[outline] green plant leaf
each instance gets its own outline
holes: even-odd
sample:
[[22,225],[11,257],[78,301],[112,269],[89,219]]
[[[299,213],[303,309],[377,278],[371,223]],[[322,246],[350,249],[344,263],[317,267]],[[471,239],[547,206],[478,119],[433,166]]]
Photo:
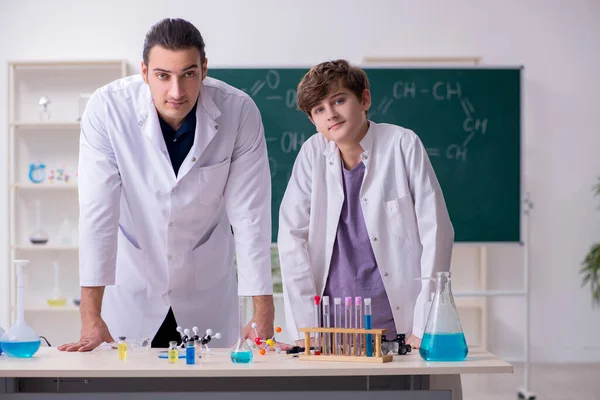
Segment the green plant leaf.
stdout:
[[[592,306],[600,306],[600,243],[593,244],[581,264],[580,274],[582,275],[581,287],[589,285],[592,297]],[[594,187],[594,192],[595,196],[600,196],[600,176],[598,182]]]

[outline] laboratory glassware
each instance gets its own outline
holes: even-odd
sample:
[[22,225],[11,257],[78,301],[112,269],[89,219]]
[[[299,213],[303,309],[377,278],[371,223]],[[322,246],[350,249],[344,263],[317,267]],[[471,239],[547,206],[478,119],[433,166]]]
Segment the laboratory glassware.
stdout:
[[36,218],[36,227],[34,231],[30,236],[30,242],[35,245],[46,244],[49,239],[48,234],[43,230],[41,222],[41,202],[37,199],[34,204],[35,204]]
[[468,353],[468,349],[463,331],[456,308],[451,289],[451,276],[450,272],[438,272],[436,282],[436,290],[427,321],[419,352],[423,359],[429,361],[461,361],[465,359]]
[[253,358],[253,354],[245,339],[243,330],[244,328],[244,302],[243,297],[239,297],[238,318],[239,316],[239,335],[238,339],[231,352],[230,357],[233,363],[240,364],[246,364],[251,363]]
[[[372,317],[371,302],[371,298],[364,298],[364,329],[372,329]],[[365,353],[367,357],[373,357],[373,347],[372,334],[366,334],[365,343]]]
[[53,306],[65,306],[68,300],[62,294],[60,290],[60,265],[57,260],[53,262],[54,278],[54,284],[52,297],[47,300],[48,305]]
[[29,327],[25,320],[24,313],[24,268],[29,264],[30,260],[13,260],[17,273],[17,319],[10,329],[3,334],[0,338],[0,345],[3,351],[8,357],[19,358],[30,358],[37,352],[41,344],[40,336]]

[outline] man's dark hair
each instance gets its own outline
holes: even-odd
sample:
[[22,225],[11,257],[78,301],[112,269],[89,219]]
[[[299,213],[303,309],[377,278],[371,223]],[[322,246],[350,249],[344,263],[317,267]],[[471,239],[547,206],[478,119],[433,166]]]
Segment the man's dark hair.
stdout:
[[169,50],[180,50],[195,47],[199,50],[201,65],[205,60],[205,43],[198,29],[191,23],[183,19],[178,19],[165,18],[152,26],[146,35],[144,43],[143,56],[144,63],[148,65],[149,54],[152,48],[157,45]]

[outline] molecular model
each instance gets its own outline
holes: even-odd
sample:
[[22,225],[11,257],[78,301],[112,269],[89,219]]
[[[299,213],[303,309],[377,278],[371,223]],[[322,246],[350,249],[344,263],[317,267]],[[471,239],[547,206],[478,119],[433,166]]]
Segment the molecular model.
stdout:
[[[182,340],[181,347],[185,347],[186,343],[191,340],[196,341],[200,341],[202,345],[204,345],[207,351],[210,351],[208,344],[213,339],[220,339],[222,334],[218,333],[213,335],[213,331],[211,329],[207,329],[205,335],[201,337],[198,335],[199,327],[194,326],[191,331],[188,329],[184,329],[180,326],[177,326],[176,330],[179,332]],[[193,330],[194,335],[191,334]]]
[[[271,338],[265,340],[258,335],[257,328],[257,323],[252,323],[251,327],[253,328],[256,336],[254,340],[257,347],[263,346],[259,351],[260,355],[265,355],[269,347],[274,347],[277,354],[281,353],[281,348],[275,346],[275,335]],[[283,328],[277,326],[275,329],[275,333],[281,333]]]

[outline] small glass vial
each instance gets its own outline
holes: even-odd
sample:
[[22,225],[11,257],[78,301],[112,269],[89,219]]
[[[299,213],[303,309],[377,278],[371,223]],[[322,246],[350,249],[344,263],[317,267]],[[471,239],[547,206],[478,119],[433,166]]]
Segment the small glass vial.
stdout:
[[178,362],[179,356],[179,352],[178,348],[177,341],[170,341],[169,343],[168,356],[168,362],[172,364],[176,364]]
[[207,349],[205,349],[201,339],[197,339],[199,340],[195,340],[195,350],[199,359],[200,358],[202,357],[202,352],[206,350],[206,351],[210,351]]
[[186,364],[189,365],[194,365],[195,363],[195,345],[194,340],[189,340],[186,344]]
[[120,338],[119,336],[118,349],[118,354],[119,360],[126,360],[127,358],[127,343],[125,342],[126,338],[125,336],[121,336]]

